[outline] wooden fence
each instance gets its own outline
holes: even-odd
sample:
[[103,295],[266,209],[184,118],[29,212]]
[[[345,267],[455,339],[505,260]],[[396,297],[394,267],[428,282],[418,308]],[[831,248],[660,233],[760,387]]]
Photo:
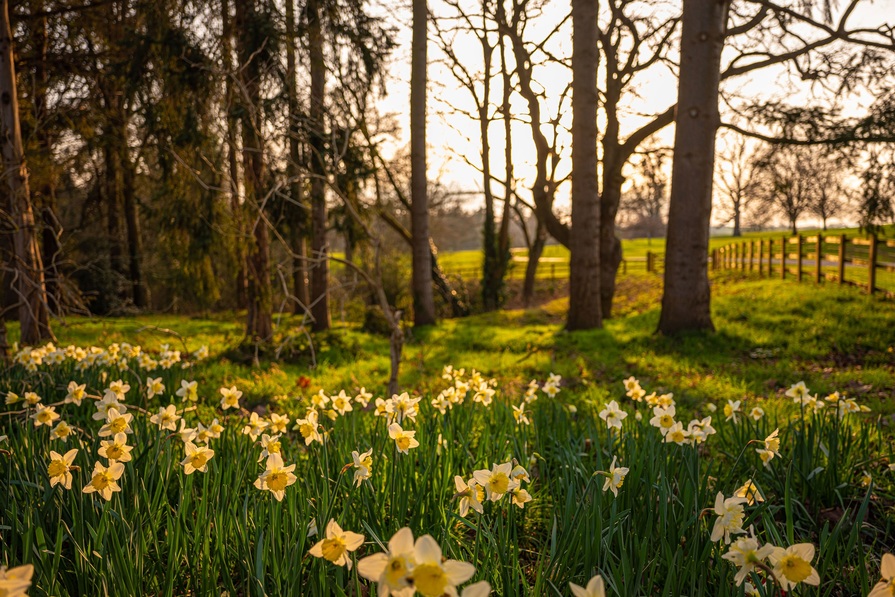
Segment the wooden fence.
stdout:
[[711,260],[712,270],[735,270],[756,272],[761,276],[777,276],[782,279],[792,276],[800,282],[807,279],[819,284],[825,281],[830,281],[862,287],[870,294],[878,292],[895,298],[895,240],[881,240],[875,234],[864,238],[818,234],[810,236],[801,235],[780,237],[776,239],[741,240],[713,250]]
[[[645,256],[624,258],[619,267],[619,274],[640,271],[651,273],[662,273],[664,266],[663,254],[648,251]],[[552,282],[569,280],[569,262],[567,258],[551,257],[545,257],[539,260],[536,272],[536,278],[540,280],[548,280]],[[473,267],[453,268],[447,265],[444,272],[450,276],[454,276],[467,281],[482,279],[482,267]],[[527,265],[527,257],[521,256],[514,256],[510,264],[507,277],[511,279],[524,279]]]

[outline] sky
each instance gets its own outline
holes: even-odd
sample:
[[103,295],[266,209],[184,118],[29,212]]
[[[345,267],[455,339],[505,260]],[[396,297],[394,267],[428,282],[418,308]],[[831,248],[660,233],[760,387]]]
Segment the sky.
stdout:
[[[481,164],[478,122],[461,113],[472,111],[471,94],[457,82],[447,67],[435,26],[429,25],[429,106],[427,135],[429,176],[458,191],[482,191],[482,176],[466,162]],[[410,18],[409,1],[398,4],[381,0],[380,10],[388,12],[390,21],[399,24],[397,34],[398,47],[392,58],[387,96],[380,101],[379,110],[395,115],[403,133],[398,145],[405,144],[409,121]],[[623,136],[676,102],[676,78],[668,66],[660,63],[639,74],[635,85],[624,100],[625,113],[621,122]],[[782,68],[771,67],[724,83],[724,93],[756,99],[783,99],[795,103],[810,101],[811,91],[806,85],[792,85]],[[561,177],[570,167],[570,137],[565,130],[571,125],[571,112],[568,100],[560,108],[559,97],[572,78],[569,69],[562,64],[535,66],[534,76],[543,88],[543,109],[546,114],[558,115],[560,124],[559,143],[564,149],[559,171]],[[517,188],[523,197],[531,196],[524,190],[534,175],[534,149],[528,124],[517,120],[513,125],[514,167],[518,179]],[[895,21],[895,0],[862,0],[848,21],[850,25],[872,26]],[[482,68],[481,46],[472,35],[458,34],[449,38],[448,45],[471,73],[480,75]],[[530,26],[529,40],[541,40],[568,14],[568,1],[553,0]],[[495,120],[490,131],[492,139],[492,167],[495,172],[503,173],[503,123]],[[567,21],[547,46],[553,55],[567,57],[571,52],[571,26]],[[668,0],[652,0],[633,7],[641,13],[676,14],[679,4]],[[430,0],[430,13],[442,18],[441,28],[449,28],[457,12],[441,0]],[[872,98],[864,95],[842,101],[845,110],[856,113]],[[568,211],[568,185],[564,185],[557,194],[556,209],[561,212]],[[522,98],[514,95],[513,114],[523,117],[528,113]],[[670,125],[657,136],[662,145],[672,146],[673,129]],[[499,102],[502,89],[497,76],[492,84],[492,102]],[[471,210],[480,207],[482,199],[471,193],[464,199]],[[723,61],[728,63],[735,53],[728,47]],[[498,55],[495,51],[493,72],[499,71]],[[499,197],[503,189],[496,184],[493,188]],[[718,147],[724,149],[723,135]],[[730,110],[722,118],[732,117]],[[481,80],[476,89],[481,92]]]

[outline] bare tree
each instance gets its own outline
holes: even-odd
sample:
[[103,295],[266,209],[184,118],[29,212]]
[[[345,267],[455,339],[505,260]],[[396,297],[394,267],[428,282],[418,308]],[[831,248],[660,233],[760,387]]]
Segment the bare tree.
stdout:
[[798,219],[812,208],[818,194],[819,186],[811,153],[802,148],[787,146],[771,146],[758,162],[756,173],[760,186],[760,194],[766,206],[785,217],[793,235],[798,233]]
[[726,218],[725,223],[733,222],[733,237],[741,237],[744,217],[749,207],[758,197],[759,185],[755,177],[754,167],[756,159],[756,154],[750,150],[746,139],[740,135],[729,140],[724,151],[718,155],[719,161],[715,179],[721,207]]
[[653,143],[648,142],[643,150],[638,152],[632,166],[631,186],[623,192],[620,208],[620,213],[626,222],[628,231],[633,230],[650,238],[665,236],[665,218],[668,205],[668,177],[665,168],[670,151]]

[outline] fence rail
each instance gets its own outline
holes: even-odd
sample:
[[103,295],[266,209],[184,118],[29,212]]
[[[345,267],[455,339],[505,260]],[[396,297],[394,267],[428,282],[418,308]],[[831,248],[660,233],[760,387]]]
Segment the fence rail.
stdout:
[[[619,273],[623,275],[632,272],[641,271],[649,273],[662,273],[664,269],[664,254],[647,251],[645,256],[623,258],[619,267]],[[537,280],[564,281],[569,278],[569,260],[564,258],[546,257],[539,260],[535,275]],[[469,280],[480,280],[483,274],[482,267],[455,267],[445,266],[444,270],[447,275]],[[508,279],[520,279],[524,278],[528,261],[525,256],[514,256],[510,264],[507,275]]]
[[817,284],[827,281],[863,287],[869,294],[880,293],[891,298],[895,297],[895,240],[882,240],[873,235],[864,238],[841,235],[801,235],[734,242],[712,251],[711,262],[712,270],[736,270],[756,272],[761,276],[779,276],[782,280],[792,275],[800,282],[806,279],[812,280]]

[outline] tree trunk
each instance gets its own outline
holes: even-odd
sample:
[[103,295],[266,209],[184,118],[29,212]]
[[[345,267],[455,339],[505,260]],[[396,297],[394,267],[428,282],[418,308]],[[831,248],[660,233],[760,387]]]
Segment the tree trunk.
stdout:
[[316,331],[328,330],[330,326],[328,284],[328,247],[326,238],[327,226],[327,211],[324,181],[325,171],[324,101],[325,85],[325,70],[320,0],[309,0],[307,5],[308,35],[311,83],[309,116],[311,156],[311,182],[310,197],[312,213],[312,229],[311,256],[314,261],[310,268],[310,307],[313,320],[312,329]]
[[127,134],[127,126],[128,120],[122,103],[122,113],[120,117],[121,126],[117,146],[119,153],[119,162],[121,169],[121,179],[123,206],[127,237],[129,279],[132,287],[132,299],[135,307],[144,308],[148,306],[148,293],[143,279],[141,263],[143,251],[142,235],[140,229],[138,209],[135,194],[135,176],[134,165],[131,160]]
[[426,146],[427,54],[427,0],[413,0],[413,19],[412,42],[410,127],[411,139],[411,230],[413,243],[412,252],[412,283],[415,326],[432,325],[436,321],[432,280],[428,214]]
[[246,338],[252,342],[266,342],[272,338],[272,294],[269,267],[269,234],[262,204],[266,191],[265,150],[261,129],[262,116],[260,99],[261,71],[257,54],[260,47],[256,47],[259,42],[251,33],[257,17],[253,0],[236,0],[236,29],[238,33],[238,54],[240,58],[240,71],[244,93],[242,114],[243,158],[246,205],[251,209],[252,223],[252,240],[246,264],[247,282],[247,307]]
[[295,30],[294,0],[286,0],[286,60],[287,64],[286,81],[289,124],[288,128],[289,154],[286,167],[286,171],[289,183],[291,205],[289,204],[286,211],[289,216],[290,247],[293,254],[293,292],[295,297],[294,314],[303,315],[308,308],[309,301],[308,284],[306,270],[306,253],[307,217],[302,182],[299,175],[300,156],[300,119],[296,83]]
[[791,232],[794,237],[798,234],[797,223],[797,219],[795,218],[791,218],[790,222]]
[[[42,183],[38,188],[38,197],[34,202],[39,210],[42,222],[41,242],[42,260],[45,270],[45,281],[49,311],[55,313],[60,311],[58,292],[59,272],[57,264],[61,253],[60,237],[62,230],[56,214],[56,171],[53,157],[51,133],[48,129],[48,114],[47,99],[49,82],[48,69],[48,28],[47,17],[38,18],[34,39],[34,43],[37,53],[35,73],[34,110],[35,115],[37,144],[45,162]],[[44,11],[44,5],[42,1],[35,6],[37,12]]]
[[[502,97],[502,114],[504,126],[505,144],[505,184],[504,201],[498,238],[498,266],[495,272],[495,278],[502,288],[511,257],[510,248],[510,223],[512,215],[512,204],[515,199],[514,190],[514,172],[513,161],[511,97],[512,91],[511,74],[507,66],[505,40],[501,35],[499,43],[503,88]],[[502,14],[504,10],[502,2],[498,2],[499,22],[504,22],[505,18]]]
[[741,228],[741,216],[740,209],[739,205],[736,204],[734,214],[734,224],[733,237],[739,237],[742,235]]
[[14,58],[12,30],[9,19],[8,0],[0,0],[0,147],[5,175],[8,201],[7,208],[14,228],[12,266],[18,278],[16,287],[22,345],[33,345],[48,339],[54,339],[50,326],[43,266],[37,238],[36,225],[31,200],[27,170],[24,155],[19,117]]
[[494,48],[489,42],[488,38],[486,1],[482,3],[482,11],[483,31],[480,39],[484,69],[481,79],[483,86],[481,103],[478,107],[478,113],[482,148],[481,153],[483,181],[483,192],[485,203],[485,213],[483,229],[483,272],[481,284],[483,311],[493,311],[499,308],[500,300],[500,279],[496,278],[498,267],[498,252],[494,202],[494,196],[491,185],[490,144],[490,114],[491,62]]
[[233,88],[233,80],[236,75],[232,62],[232,45],[233,33],[228,0],[221,0],[222,32],[221,49],[225,74],[226,137],[228,170],[227,180],[230,199],[230,213],[233,220],[235,236],[237,240],[235,249],[237,264],[236,287],[235,297],[237,310],[247,308],[243,216],[239,198],[238,131],[239,125],[234,104],[237,100]]
[[537,270],[538,266],[547,238],[547,232],[546,225],[538,218],[535,236],[529,249],[528,259],[523,286],[523,306],[528,307],[531,305],[534,294]]
[[597,43],[597,0],[572,0],[573,42],[572,65],[573,72],[572,93],[572,188],[571,195],[572,211],[569,244],[570,254],[569,309],[566,327],[570,330],[581,330],[602,327],[600,305],[600,201],[597,180],[597,69],[599,58]]
[[707,269],[713,181],[715,136],[720,121],[718,104],[720,77],[720,64],[730,0],[684,0],[682,18],[681,57],[672,176],[663,295],[659,331],[665,334],[672,334],[686,330],[713,329],[710,310],[710,289]]

